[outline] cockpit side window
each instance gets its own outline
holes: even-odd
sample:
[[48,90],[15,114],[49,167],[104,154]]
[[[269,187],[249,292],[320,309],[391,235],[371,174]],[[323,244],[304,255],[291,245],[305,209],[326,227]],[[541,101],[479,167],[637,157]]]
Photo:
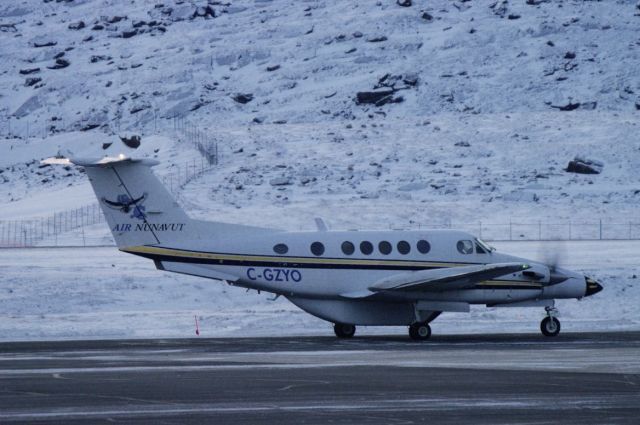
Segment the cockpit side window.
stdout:
[[470,240],[462,240],[458,241],[456,246],[458,251],[462,254],[473,254],[473,242]]
[[476,240],[476,253],[479,254],[486,254],[487,252]]

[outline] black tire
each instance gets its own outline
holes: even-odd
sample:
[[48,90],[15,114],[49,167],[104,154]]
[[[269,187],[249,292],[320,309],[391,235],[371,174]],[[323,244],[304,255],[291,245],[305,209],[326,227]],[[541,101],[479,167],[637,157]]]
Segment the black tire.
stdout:
[[355,325],[347,324],[336,323],[335,325],[334,323],[334,329],[335,335],[339,338],[350,338],[354,336],[356,330],[356,326]]
[[409,333],[410,337],[414,340],[420,341],[429,339],[431,335],[431,329],[428,323],[416,323],[409,326]]
[[550,337],[556,336],[559,334],[561,327],[559,320],[555,318],[546,317],[541,321],[540,328],[543,335]]

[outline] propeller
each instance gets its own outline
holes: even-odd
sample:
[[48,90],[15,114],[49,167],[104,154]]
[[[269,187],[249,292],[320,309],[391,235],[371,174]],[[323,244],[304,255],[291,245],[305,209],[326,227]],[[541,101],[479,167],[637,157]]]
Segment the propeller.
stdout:
[[570,277],[566,275],[561,271],[560,263],[561,265],[566,253],[565,245],[561,242],[549,247],[543,248],[541,245],[538,249],[543,250],[538,257],[543,259],[541,262],[545,264],[549,268],[550,276],[548,285],[555,285],[565,281]]

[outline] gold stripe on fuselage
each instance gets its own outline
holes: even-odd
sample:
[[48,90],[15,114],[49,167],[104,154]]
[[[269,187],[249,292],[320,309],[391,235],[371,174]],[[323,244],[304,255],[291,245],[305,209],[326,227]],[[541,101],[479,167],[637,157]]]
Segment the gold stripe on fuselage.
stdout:
[[325,258],[270,256],[251,255],[241,254],[228,254],[212,253],[146,246],[135,246],[120,249],[121,251],[136,254],[152,254],[182,258],[216,260],[245,261],[254,261],[280,263],[285,262],[303,264],[351,265],[394,266],[437,267],[457,267],[470,265],[473,263],[450,263],[398,260],[384,260]]

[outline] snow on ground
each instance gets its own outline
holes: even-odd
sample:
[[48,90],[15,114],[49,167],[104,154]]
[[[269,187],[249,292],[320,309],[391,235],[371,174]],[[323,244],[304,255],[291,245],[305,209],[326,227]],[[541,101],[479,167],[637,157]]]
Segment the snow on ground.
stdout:
[[[87,338],[154,338],[193,337],[195,332],[194,315],[199,316],[202,337],[255,336],[332,335],[331,325],[299,310],[283,298],[270,302],[270,295],[228,286],[215,281],[157,271],[151,261],[122,253],[113,248],[36,248],[34,249],[0,249],[0,340],[24,340]],[[564,331],[623,330],[640,330],[640,289],[637,259],[640,241],[608,241],[603,242],[565,242],[559,247],[552,243],[524,242],[504,242],[496,244],[499,250],[531,258],[544,256],[544,249],[560,250],[562,265],[585,273],[601,281],[606,288],[600,294],[580,300],[558,301]],[[469,333],[538,332],[539,321],[543,316],[542,309],[505,308],[500,309],[475,306],[470,314],[454,313],[443,314],[433,325],[434,334]],[[360,327],[358,334],[403,334],[407,331],[401,327]]]

